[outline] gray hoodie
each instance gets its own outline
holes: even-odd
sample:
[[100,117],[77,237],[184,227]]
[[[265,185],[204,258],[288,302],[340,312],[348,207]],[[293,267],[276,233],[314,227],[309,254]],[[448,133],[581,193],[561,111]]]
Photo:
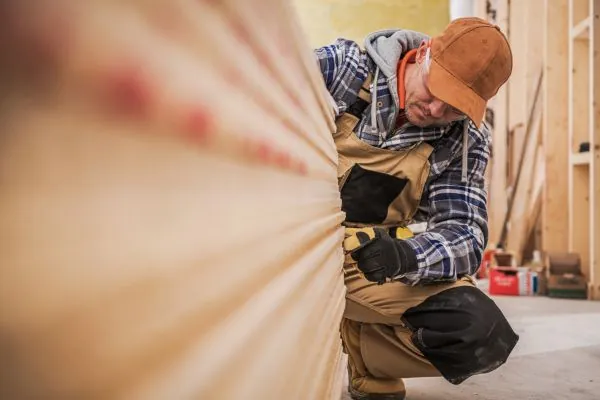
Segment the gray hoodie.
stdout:
[[[365,49],[376,65],[373,82],[377,82],[379,77],[379,73],[382,72],[387,79],[389,89],[397,110],[399,107],[399,95],[397,90],[398,78],[396,74],[397,70],[397,65],[401,57],[410,50],[418,48],[423,41],[427,41],[429,37],[421,33],[408,30],[394,30],[390,29],[375,32],[367,36],[365,40]],[[380,131],[377,126],[378,120],[376,117],[376,108],[372,106],[371,113],[371,120],[372,128],[374,132]],[[377,97],[377,85],[374,85],[372,97],[375,104]]]

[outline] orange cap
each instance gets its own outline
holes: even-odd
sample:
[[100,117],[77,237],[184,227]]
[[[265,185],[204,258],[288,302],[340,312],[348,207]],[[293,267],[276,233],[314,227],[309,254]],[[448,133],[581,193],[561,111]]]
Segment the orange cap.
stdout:
[[456,19],[449,24],[441,35],[432,39],[431,48],[431,63],[429,71],[429,89],[433,95],[467,115],[479,127],[484,114],[487,101],[496,94],[498,90],[510,77],[512,70],[512,55],[509,43],[498,26],[491,24],[480,18],[470,17]]

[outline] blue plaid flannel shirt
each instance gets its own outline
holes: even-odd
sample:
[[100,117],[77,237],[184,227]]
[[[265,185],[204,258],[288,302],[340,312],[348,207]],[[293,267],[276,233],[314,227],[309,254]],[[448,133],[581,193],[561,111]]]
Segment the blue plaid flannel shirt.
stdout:
[[[467,181],[462,183],[463,121],[441,128],[421,128],[407,124],[398,129],[395,125],[398,109],[389,91],[386,77],[381,72],[377,83],[377,116],[380,128],[386,129],[375,134],[371,130],[370,104],[355,130],[360,139],[373,146],[390,149],[403,149],[423,140],[435,148],[430,158],[431,170],[414,222],[428,222],[426,231],[406,240],[416,254],[417,266],[399,280],[411,285],[436,281],[452,281],[465,274],[473,275],[479,267],[483,250],[487,244],[488,237],[487,216],[487,196],[484,175],[490,154],[491,138],[485,123],[480,131],[470,122],[468,133]],[[333,44],[319,48],[315,51],[326,86],[336,103],[341,114],[355,101],[359,89],[369,72],[374,73],[375,65],[370,56],[360,49],[357,43],[349,40],[339,39]]]

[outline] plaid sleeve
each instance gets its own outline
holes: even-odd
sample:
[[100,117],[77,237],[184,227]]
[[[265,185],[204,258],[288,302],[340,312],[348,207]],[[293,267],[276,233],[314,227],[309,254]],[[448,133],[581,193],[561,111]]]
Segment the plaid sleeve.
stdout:
[[486,127],[479,132],[471,123],[469,131],[470,141],[475,141],[468,149],[468,171],[466,184],[461,181],[462,157],[457,157],[442,174],[430,182],[428,193],[429,213],[426,231],[406,241],[415,252],[416,264],[401,280],[408,284],[413,285],[430,281],[453,280],[462,275],[475,273],[479,267],[483,250],[487,244],[488,236],[487,213],[487,198],[484,175],[490,154],[490,135]]
[[344,111],[349,100],[356,97],[358,89],[356,86],[356,79],[364,80],[367,74],[366,56],[361,50],[359,45],[354,41],[341,38],[330,45],[315,49],[314,53],[317,59],[327,88],[338,105],[340,111]]
[[314,50],[314,53],[318,61],[320,69],[324,79],[327,89],[331,91],[333,85],[339,69],[342,64],[344,63],[345,57],[344,45],[339,40],[334,44],[322,47]]

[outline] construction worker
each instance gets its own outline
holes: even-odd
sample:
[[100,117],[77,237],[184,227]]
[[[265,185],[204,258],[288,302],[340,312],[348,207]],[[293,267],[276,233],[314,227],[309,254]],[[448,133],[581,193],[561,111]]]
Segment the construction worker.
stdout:
[[[484,175],[490,152],[490,135],[482,121],[487,102],[509,78],[512,70],[512,56],[509,44],[498,27],[478,18],[463,18],[452,21],[441,35],[431,38],[417,32],[405,30],[385,30],[368,35],[363,49],[354,41],[339,39],[333,44],[315,50],[325,84],[337,108],[335,142],[339,155],[338,178],[346,226],[344,278],[347,289],[346,307],[340,330],[343,346],[348,356],[349,390],[352,399],[404,399],[406,394],[403,378],[441,376],[455,385],[473,375],[492,371],[504,363],[519,339],[494,302],[476,287],[472,275],[476,273],[488,238]],[[427,230],[413,236],[405,227],[413,222],[427,222]]]

